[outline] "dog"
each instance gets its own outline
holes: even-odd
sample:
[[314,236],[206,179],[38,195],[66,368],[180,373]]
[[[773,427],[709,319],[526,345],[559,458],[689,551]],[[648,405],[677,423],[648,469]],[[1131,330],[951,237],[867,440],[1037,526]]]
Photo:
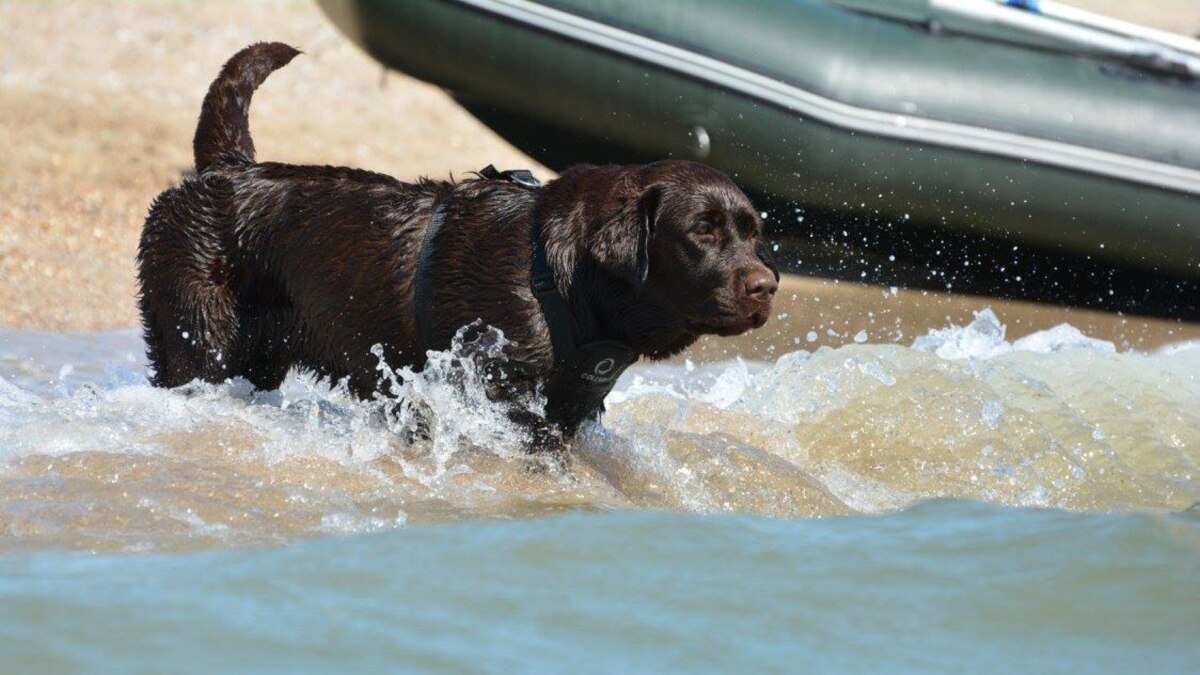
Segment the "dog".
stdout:
[[205,96],[194,138],[195,171],[152,201],[138,248],[139,305],[154,385],[165,387],[242,377],[259,389],[276,389],[292,367],[345,383],[360,398],[385,394],[378,361],[421,369],[428,350],[445,350],[464,326],[499,328],[508,341],[492,380],[503,383],[502,397],[543,390],[546,400],[545,424],[566,435],[599,410],[619,372],[638,358],[663,359],[681,352],[704,334],[734,336],[765,324],[780,277],[766,254],[760,216],[744,193],[725,175],[703,164],[676,160],[629,166],[573,166],[542,187],[527,172],[486,170],[468,180],[402,182],[386,175],[351,168],[256,162],[247,111],[256,87],[300,53],[284,43],[255,43],[232,56]]

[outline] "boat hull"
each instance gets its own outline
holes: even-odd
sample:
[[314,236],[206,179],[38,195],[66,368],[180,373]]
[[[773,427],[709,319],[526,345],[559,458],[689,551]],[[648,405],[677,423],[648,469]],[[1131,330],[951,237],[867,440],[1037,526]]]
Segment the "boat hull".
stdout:
[[1193,84],[1079,56],[1006,43],[940,35],[911,22],[886,20],[820,1],[766,0],[753,6],[714,1],[634,2],[435,0],[321,0],[322,7],[348,36],[384,64],[449,89],[470,109],[536,158],[556,167],[577,162],[690,156],[721,168],[750,190],[794,205],[889,227],[932,226],[1055,249],[1189,280],[1200,274],[1200,88]]

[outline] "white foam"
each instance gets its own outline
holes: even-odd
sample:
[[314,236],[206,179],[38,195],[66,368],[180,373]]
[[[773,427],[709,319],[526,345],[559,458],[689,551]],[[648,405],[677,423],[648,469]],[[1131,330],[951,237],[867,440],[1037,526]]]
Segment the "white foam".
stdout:
[[1073,349],[1084,349],[1106,354],[1116,353],[1115,345],[1110,342],[1088,337],[1076,328],[1068,324],[1061,324],[1050,329],[1034,333],[1015,341],[1012,345],[1013,351],[1023,351],[1039,353],[1050,353]]
[[1200,352],[1200,340],[1190,340],[1186,341],[1182,341],[1166,345],[1156,350],[1155,354],[1168,355],[1173,355],[1188,352]]
[[974,320],[965,327],[952,326],[942,329],[934,329],[913,341],[912,347],[917,350],[932,353],[944,359],[955,360],[967,359],[986,360],[1017,351],[1040,353],[1051,353],[1074,349],[1083,349],[1108,354],[1117,353],[1114,343],[1086,336],[1076,328],[1068,324],[1060,324],[1052,328],[1030,334],[1011,343],[1005,339],[1007,329],[991,308],[974,313]]
[[[221,461],[252,478],[278,475],[302,482],[301,494],[323,483],[330,466],[364,494],[294,503],[324,510],[307,518],[315,532],[391,529],[429,502],[448,513],[470,513],[479,504],[525,504],[534,483],[554,495],[552,502],[608,507],[634,505],[697,511],[742,510],[786,514],[807,512],[790,502],[807,480],[855,510],[878,511],[932,496],[964,496],[1013,504],[1092,507],[1076,495],[1084,485],[1120,479],[1138,496],[1200,494],[1196,429],[1200,427],[1200,343],[1179,345],[1152,354],[1124,353],[1065,324],[1009,343],[999,317],[985,308],[967,325],[936,329],[907,346],[864,343],[783,354],[772,364],[737,359],[717,364],[639,364],[626,373],[606,402],[610,410],[603,427],[589,426],[575,445],[582,472],[530,481],[527,435],[486,398],[485,375],[470,354],[500,357],[506,344],[500,332],[486,331],[469,345],[461,333],[451,351],[430,353],[429,366],[420,373],[379,362],[397,397],[360,402],[342,387],[292,373],[278,392],[254,392],[245,381],[162,390],[146,383],[137,335],[95,336],[0,333],[0,478],[23,457],[57,457],[86,452],[126,454],[168,473],[200,444],[235,439]],[[236,523],[225,534],[207,527],[213,515],[190,517],[186,500],[172,515],[200,535],[239,538]],[[429,422],[430,439],[407,443],[419,409]],[[521,404],[537,413],[543,402],[535,396]]]
[[915,339],[912,345],[915,350],[933,353],[944,359],[985,359],[994,357],[1011,351],[1011,345],[1005,341],[1006,328],[991,309],[988,308],[974,314],[974,320],[965,327],[952,326],[942,329],[934,329],[925,335]]

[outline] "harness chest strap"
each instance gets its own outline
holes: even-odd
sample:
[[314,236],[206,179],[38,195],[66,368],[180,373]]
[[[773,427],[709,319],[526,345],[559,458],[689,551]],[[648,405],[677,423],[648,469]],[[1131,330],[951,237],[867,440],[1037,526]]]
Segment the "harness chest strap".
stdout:
[[[599,339],[581,345],[576,343],[569,304],[559,291],[548,258],[540,222],[534,220],[531,231],[532,256],[531,289],[541,308],[549,330],[554,356],[554,369],[542,385],[547,400],[546,411],[548,420],[572,429],[586,419],[602,411],[604,400],[621,374],[638,359],[638,354],[625,342],[613,339]],[[436,237],[446,218],[447,203],[444,199],[435,208],[422,241],[414,297],[415,311],[422,340],[425,345],[433,344],[430,332],[433,325],[433,305],[429,280],[433,269]],[[507,180],[533,191],[540,190],[541,183],[527,170],[498,171],[491,164],[477,173],[484,179]]]

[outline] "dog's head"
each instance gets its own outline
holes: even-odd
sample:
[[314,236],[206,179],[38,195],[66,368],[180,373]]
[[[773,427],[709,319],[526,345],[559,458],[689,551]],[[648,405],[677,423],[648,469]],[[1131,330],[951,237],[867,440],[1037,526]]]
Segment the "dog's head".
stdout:
[[676,337],[647,350],[651,356],[669,356],[703,334],[736,335],[761,326],[768,320],[779,277],[766,252],[760,216],[744,193],[726,175],[702,164],[684,161],[664,161],[642,166],[606,168],[613,173],[601,202],[586,205],[590,216],[584,252],[620,288],[612,292],[622,295],[621,310],[633,336],[654,334],[658,343],[676,332]]

